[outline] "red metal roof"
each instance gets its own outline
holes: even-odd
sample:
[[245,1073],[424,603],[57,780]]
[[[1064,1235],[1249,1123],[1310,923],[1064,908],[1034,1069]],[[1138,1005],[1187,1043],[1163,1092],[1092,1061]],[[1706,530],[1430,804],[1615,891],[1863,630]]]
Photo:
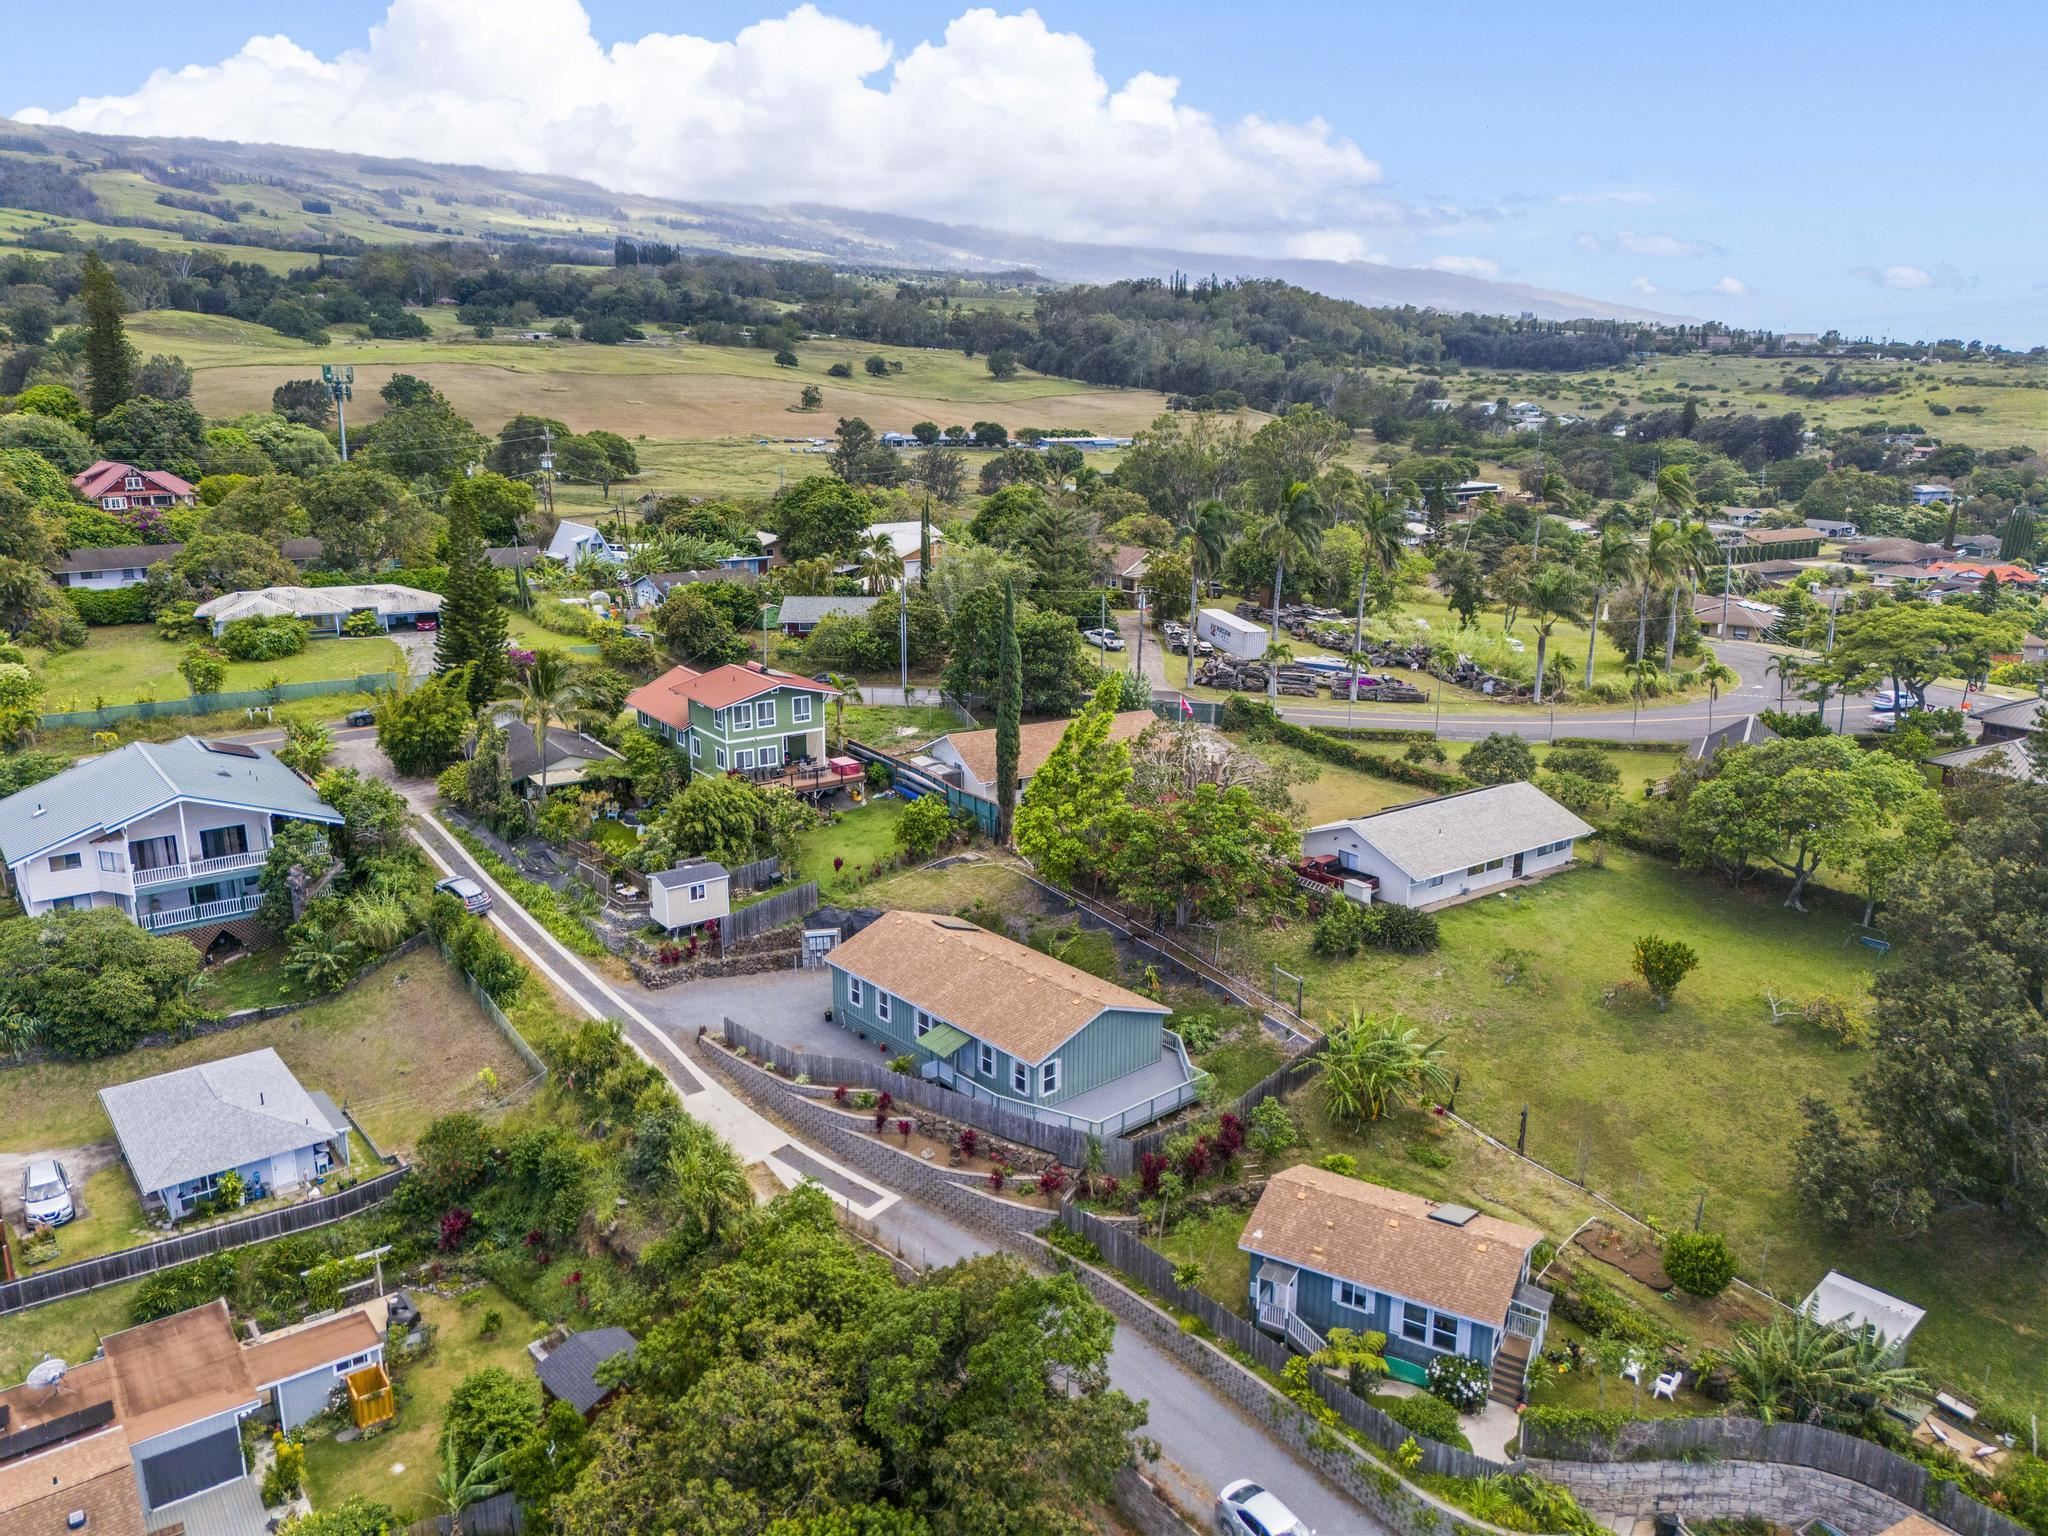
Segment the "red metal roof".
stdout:
[[837,690],[802,677],[754,665],[726,665],[701,673],[680,665],[627,695],[627,705],[679,730],[689,727],[688,704],[693,701],[713,710],[720,709],[784,687],[829,696]]
[[140,470],[130,465],[100,459],[72,480],[74,487],[85,499],[94,500],[123,490],[122,482],[132,473],[142,477],[145,492],[188,497],[194,495],[194,488],[181,478],[166,471]]

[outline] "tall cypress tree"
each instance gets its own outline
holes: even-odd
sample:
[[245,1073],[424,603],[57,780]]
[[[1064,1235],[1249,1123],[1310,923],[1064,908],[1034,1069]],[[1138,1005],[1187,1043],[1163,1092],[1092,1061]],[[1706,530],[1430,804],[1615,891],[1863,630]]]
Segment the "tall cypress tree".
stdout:
[[121,321],[126,304],[114,275],[96,252],[88,252],[83,263],[80,297],[86,317],[85,355],[90,377],[89,405],[94,418],[102,418],[132,396],[134,356]]
[[1014,583],[1006,582],[1002,625],[999,638],[995,706],[998,841],[1009,842],[1015,806],[1019,760],[1022,695],[1022,660],[1016,629]]
[[447,582],[435,651],[437,674],[465,665],[472,667],[468,692],[472,706],[480,707],[497,694],[509,671],[506,650],[508,629],[506,613],[498,601],[497,578],[485,552],[480,513],[468,479],[458,479],[448,494]]

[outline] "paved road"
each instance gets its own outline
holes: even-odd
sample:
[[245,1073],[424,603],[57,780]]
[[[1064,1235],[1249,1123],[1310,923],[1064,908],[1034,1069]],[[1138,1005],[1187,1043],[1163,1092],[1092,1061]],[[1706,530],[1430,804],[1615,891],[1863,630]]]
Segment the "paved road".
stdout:
[[[629,983],[612,984],[553,939],[426,813],[433,787],[424,781],[397,781],[420,814],[419,836],[435,863],[476,880],[495,897],[491,922],[543,969],[564,993],[593,1016],[621,1018],[632,1041],[675,1085],[690,1113],[714,1125],[746,1160],[777,1164],[776,1150],[792,1144],[856,1185],[879,1191],[879,1186],[802,1143],[739,1099],[714,1076],[690,1062],[676,1037],[691,1038],[713,1010],[738,1004],[733,984],[692,984],[662,997]],[[1147,1401],[1150,1420],[1145,1432],[1162,1448],[1156,1475],[1191,1509],[1206,1510],[1222,1483],[1248,1476],[1278,1491],[1321,1536],[1376,1536],[1384,1528],[1277,1440],[1268,1429],[1213,1394],[1156,1347],[1126,1328],[1118,1328],[1110,1364],[1111,1382],[1131,1396]],[[880,1198],[868,1206],[847,1202],[874,1223],[883,1241],[913,1262],[940,1266],[995,1249],[987,1240],[939,1213],[900,1196],[880,1191]],[[786,978],[766,977],[757,990],[774,997]],[[686,999],[700,987],[706,996],[693,1004]]]

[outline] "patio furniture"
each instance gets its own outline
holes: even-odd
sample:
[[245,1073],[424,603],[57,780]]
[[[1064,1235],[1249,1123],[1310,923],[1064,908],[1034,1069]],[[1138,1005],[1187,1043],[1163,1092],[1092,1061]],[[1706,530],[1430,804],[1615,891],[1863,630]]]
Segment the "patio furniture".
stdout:
[[1950,1439],[1947,1433],[1930,1417],[1926,1422],[1926,1427],[1936,1440],[1945,1445],[1950,1443]]
[[1673,1371],[1656,1377],[1653,1387],[1653,1399],[1663,1398],[1675,1401],[1675,1393],[1682,1380],[1682,1372]]
[[1624,1360],[1619,1373],[1621,1378],[1639,1385],[1643,1365],[1640,1357],[1630,1353]]

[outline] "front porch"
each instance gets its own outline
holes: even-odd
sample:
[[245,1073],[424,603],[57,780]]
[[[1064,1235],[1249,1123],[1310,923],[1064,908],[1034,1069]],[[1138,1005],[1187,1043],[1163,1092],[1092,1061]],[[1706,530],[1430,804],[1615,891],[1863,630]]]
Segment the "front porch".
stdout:
[[146,930],[157,933],[174,932],[207,924],[230,922],[253,913],[262,905],[262,895],[254,893],[200,900],[194,891],[149,898],[146,904],[138,897],[137,923]]
[[1167,1031],[1158,1061],[1051,1106],[1000,1094],[938,1057],[923,1062],[919,1075],[1043,1123],[1067,1126],[1097,1136],[1120,1135],[1168,1115],[1194,1098],[1202,1073],[1193,1066],[1177,1036]]

